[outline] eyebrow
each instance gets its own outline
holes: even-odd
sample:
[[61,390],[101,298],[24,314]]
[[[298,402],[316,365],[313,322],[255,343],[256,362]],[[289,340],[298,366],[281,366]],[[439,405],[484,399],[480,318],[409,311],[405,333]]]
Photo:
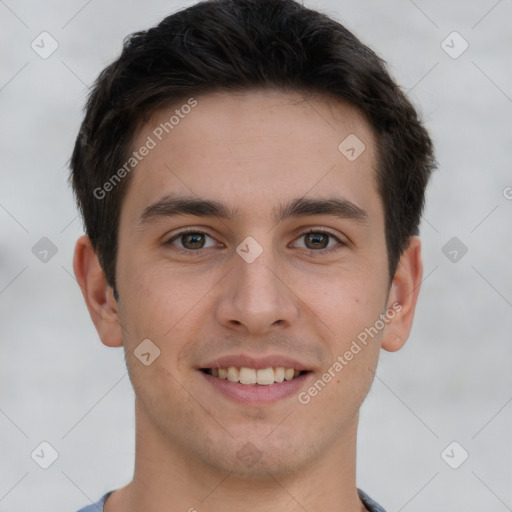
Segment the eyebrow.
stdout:
[[[239,210],[219,201],[173,194],[169,194],[145,208],[139,218],[139,224],[143,225],[152,221],[183,215],[191,215],[201,217],[215,217],[227,220],[233,220]],[[301,197],[293,200],[286,204],[282,204],[278,209],[274,208],[272,214],[273,220],[278,223],[290,218],[320,215],[333,216],[342,219],[348,219],[367,224],[368,218],[367,212],[350,201],[339,198],[318,199]]]

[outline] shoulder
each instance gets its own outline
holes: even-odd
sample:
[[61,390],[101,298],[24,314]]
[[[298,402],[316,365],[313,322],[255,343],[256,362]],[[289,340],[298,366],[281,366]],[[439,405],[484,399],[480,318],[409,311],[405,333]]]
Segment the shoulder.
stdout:
[[361,500],[369,512],[386,512],[384,508],[383,508],[376,502],[372,499],[365,493],[362,490],[358,489],[358,493]]
[[104,508],[104,504],[106,500],[110,495],[114,491],[109,491],[111,492],[106,493],[100,500],[93,504],[84,507],[77,511],[80,512],[103,512]]

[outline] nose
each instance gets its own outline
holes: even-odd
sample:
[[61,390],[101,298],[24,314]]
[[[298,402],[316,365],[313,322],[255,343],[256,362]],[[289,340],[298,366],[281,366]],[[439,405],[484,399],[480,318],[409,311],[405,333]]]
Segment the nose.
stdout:
[[266,248],[254,261],[246,260],[237,253],[233,255],[233,268],[221,283],[221,291],[216,311],[218,321],[224,326],[248,334],[258,335],[267,333],[272,330],[288,327],[294,323],[300,314],[300,302],[292,289],[292,284],[284,268],[285,261],[280,261],[271,248]]

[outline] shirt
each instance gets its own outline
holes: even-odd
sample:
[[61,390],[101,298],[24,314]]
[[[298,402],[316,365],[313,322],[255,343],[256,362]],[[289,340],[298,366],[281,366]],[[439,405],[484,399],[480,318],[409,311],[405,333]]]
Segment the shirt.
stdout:
[[[362,491],[358,488],[358,493],[361,500],[369,512],[386,512],[382,507]],[[107,499],[113,491],[111,491],[106,494],[97,502],[81,509],[77,512],[104,512],[104,504]]]

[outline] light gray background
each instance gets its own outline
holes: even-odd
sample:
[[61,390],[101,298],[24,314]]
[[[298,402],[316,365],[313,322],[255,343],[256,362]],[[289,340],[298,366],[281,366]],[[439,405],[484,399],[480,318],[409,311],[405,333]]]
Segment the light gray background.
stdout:
[[[501,512],[512,509],[512,344],[509,336],[512,326],[512,199],[511,144],[512,83],[510,65],[512,4],[511,0],[435,1],[418,0],[324,1],[307,3],[336,17],[387,60],[394,75],[420,109],[436,143],[439,167],[430,185],[422,228],[425,274],[414,329],[404,350],[394,354],[383,353],[375,384],[362,410],[359,442],[358,484],[391,512],[440,510]],[[1,367],[0,372],[0,512],[72,512],[129,481],[132,473],[134,450],[133,397],[121,349],[109,349],[100,344],[71,271],[74,242],[82,232],[67,177],[67,165],[81,118],[87,90],[103,67],[117,57],[124,35],[153,25],[166,15],[193,2],[100,0],[44,1],[0,0],[1,89],[0,290]],[[29,455],[44,440],[58,450],[58,460],[45,471]],[[42,31],[48,31],[60,46],[48,59],[41,59],[30,46]],[[470,44],[458,59],[451,58],[440,45],[455,30]],[[468,252],[454,264],[442,253],[443,246],[454,236],[467,246]],[[59,251],[44,264],[31,250],[42,237],[48,237]],[[453,440],[461,444],[447,458],[454,465],[466,449],[470,456],[457,470],[450,467],[440,455]],[[460,50],[460,40],[447,43]]]

